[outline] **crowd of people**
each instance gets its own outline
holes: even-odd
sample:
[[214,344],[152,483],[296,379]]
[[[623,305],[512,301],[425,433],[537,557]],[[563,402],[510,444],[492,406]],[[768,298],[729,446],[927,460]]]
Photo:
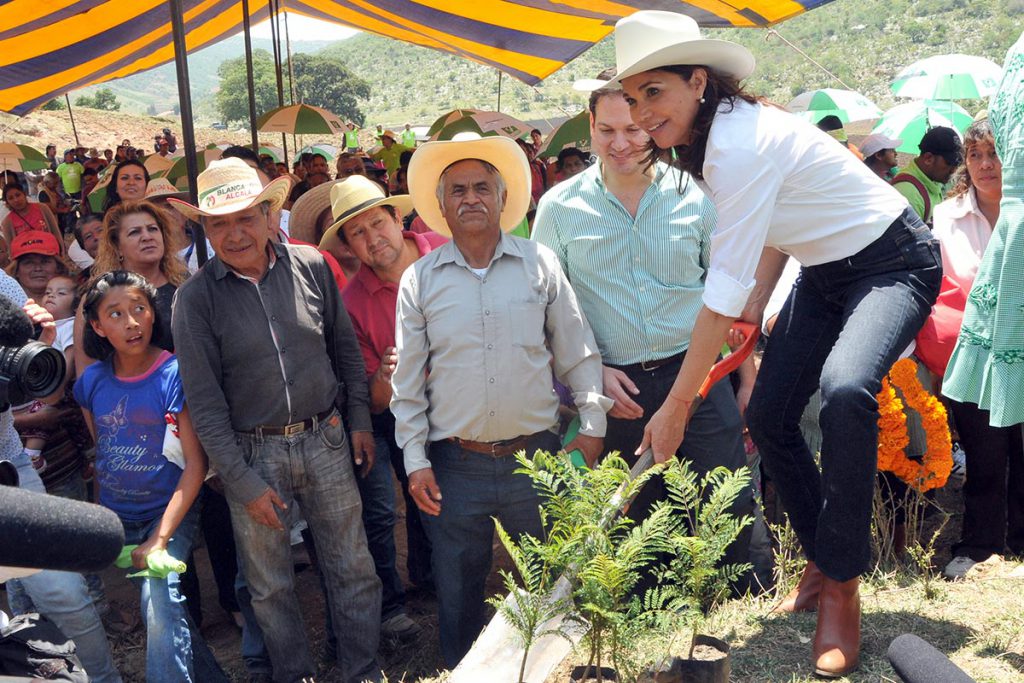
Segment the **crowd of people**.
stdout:
[[[1019,181],[1006,196],[1004,178],[1020,176],[1021,41],[990,111],[961,135],[947,127],[928,130],[915,157],[896,170],[897,140],[873,134],[854,149],[834,125],[812,126],[743,89],[755,60],[737,43],[704,40],[692,19],[675,13],[639,12],[616,25],[616,69],[589,96],[591,150],[563,149],[550,164],[538,158],[544,138],[468,137],[418,144],[408,124],[401,134],[378,127],[379,146],[365,153],[350,123],[337,158],[303,153],[291,168],[244,146],[230,147],[196,179],[198,200],[150,171],[127,139],[114,151],[46,148],[53,169],[37,177],[3,173],[0,294],[23,309],[67,360],[67,381],[54,396],[0,413],[0,457],[17,464],[25,488],[102,504],[122,519],[146,631],[146,680],[214,682],[228,677],[201,635],[202,610],[193,549],[202,533],[221,606],[239,627],[245,671],[252,681],[307,681],[316,675],[293,572],[292,542],[299,533],[320,578],[329,656],[345,681],[381,681],[380,639],[409,643],[425,636],[407,610],[396,550],[396,482],[404,501],[408,583],[436,593],[442,665],[455,668],[485,625],[485,581],[491,570],[495,518],[512,534],[542,535],[541,496],[515,462],[515,452],[579,450],[590,467],[611,450],[633,461],[649,447],[658,463],[677,456],[699,473],[750,466],[747,430],[760,457],[757,481],[774,487],[808,560],[798,585],[775,611],[818,611],[811,658],[816,673],[837,678],[857,668],[860,650],[859,578],[870,566],[880,381],[899,358],[910,356],[946,395],[953,426],[967,454],[963,528],[944,573],[954,579],[993,555],[1024,553],[1024,447],[1021,440],[1019,291],[1012,277],[1021,254]],[[119,682],[106,633],[130,627],[131,618],[109,603],[99,576],[45,571],[5,582],[11,612],[40,611],[71,637],[92,681]],[[768,339],[762,358],[745,362],[732,382],[718,382],[691,416],[691,403],[737,319],[760,324]],[[732,544],[727,562],[765,564],[751,538],[764,533],[763,521]],[[631,510],[638,517],[666,492],[655,478]],[[755,484],[729,510],[737,516],[760,513]],[[179,143],[168,129],[154,137],[153,154],[170,155]],[[104,171],[110,177],[101,207],[88,197]],[[816,440],[807,432],[805,408],[815,398]],[[580,422],[575,437],[563,439],[570,417]],[[188,567],[158,571],[168,556]]]

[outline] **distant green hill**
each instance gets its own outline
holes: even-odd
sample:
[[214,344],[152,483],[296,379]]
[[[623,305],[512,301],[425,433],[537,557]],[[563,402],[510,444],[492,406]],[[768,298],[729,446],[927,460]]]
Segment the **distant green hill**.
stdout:
[[[1024,26],[1024,0],[838,0],[779,25],[778,32],[855,90],[862,92],[884,108],[895,104],[887,86],[901,67],[923,57],[954,52],[984,56],[999,62]],[[496,108],[499,76],[494,69],[439,52],[368,34],[333,43],[292,42],[293,51],[311,52],[320,49],[343,60],[352,72],[371,83],[371,97],[361,105],[369,123],[427,125],[439,114],[456,107]],[[561,116],[579,111],[585,105],[585,95],[571,90],[573,80],[593,76],[615,62],[611,39],[604,40],[534,88],[507,76],[502,78],[501,110],[525,119]],[[804,89],[843,86],[769,32],[757,29],[709,30],[708,36],[739,41],[753,50],[759,65],[749,84],[753,91],[784,104]],[[125,108],[144,111],[151,104],[159,111],[173,108],[177,98],[172,65],[112,83]],[[216,70],[221,61],[242,54],[242,40],[239,36],[190,56],[191,75],[197,118],[208,121],[217,120],[210,95],[217,86]],[[269,41],[254,41],[255,46],[270,49]],[[962,103],[970,109],[980,108],[983,103]]]

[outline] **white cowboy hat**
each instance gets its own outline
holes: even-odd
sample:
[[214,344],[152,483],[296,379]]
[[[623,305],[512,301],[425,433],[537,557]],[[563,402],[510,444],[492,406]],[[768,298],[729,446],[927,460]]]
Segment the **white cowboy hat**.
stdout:
[[522,222],[530,206],[532,177],[528,160],[518,144],[512,139],[502,136],[481,137],[471,133],[459,133],[454,140],[429,142],[417,149],[409,165],[408,180],[412,201],[419,215],[433,232],[446,236],[451,236],[451,232],[437,199],[436,192],[441,175],[448,167],[457,162],[470,159],[486,161],[497,169],[505,183],[507,194],[500,217],[500,225],[503,231],[510,231]]
[[755,58],[748,49],[736,43],[729,41],[702,38],[698,24],[691,17],[674,12],[650,10],[637,12],[618,21],[615,28],[616,72],[615,80],[620,82],[625,78],[660,67],[674,65],[700,65],[709,67],[740,80],[750,75],[755,68]]
[[332,185],[330,191],[330,203],[332,214],[336,220],[325,232],[320,242],[320,249],[326,248],[345,223],[373,208],[386,205],[394,206],[403,214],[411,213],[414,203],[409,195],[401,195],[385,196],[382,187],[363,175],[353,175]]
[[263,186],[254,168],[236,157],[212,161],[197,179],[198,206],[194,206],[183,200],[172,198],[167,200],[174,208],[191,220],[198,222],[202,216],[221,216],[244,210],[268,200],[272,211],[280,209],[288,198],[291,182],[288,177],[280,177]]

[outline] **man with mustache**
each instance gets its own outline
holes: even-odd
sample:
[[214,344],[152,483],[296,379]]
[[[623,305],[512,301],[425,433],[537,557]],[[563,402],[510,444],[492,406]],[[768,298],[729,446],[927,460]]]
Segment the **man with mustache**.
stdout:
[[403,449],[410,490],[432,544],[432,566],[438,600],[441,653],[448,668],[459,664],[484,624],[484,584],[490,569],[495,517],[513,537],[526,533],[541,537],[540,498],[529,477],[518,473],[515,452],[558,451],[558,399],[552,387],[552,372],[571,389],[581,420],[580,435],[565,448],[579,448],[593,461],[602,450],[608,399],[601,395],[601,361],[592,332],[553,252],[545,246],[505,234],[521,221],[530,203],[530,169],[525,155],[511,138],[492,137],[430,143],[418,149],[409,166],[409,186],[414,206],[429,228],[453,239],[420,258],[402,274],[398,290],[396,343],[397,365],[392,376],[391,410],[396,419],[396,443]]

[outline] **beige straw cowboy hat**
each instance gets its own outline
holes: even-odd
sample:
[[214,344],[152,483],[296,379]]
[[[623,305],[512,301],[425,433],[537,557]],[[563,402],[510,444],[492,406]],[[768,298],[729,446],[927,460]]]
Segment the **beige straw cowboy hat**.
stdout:
[[674,65],[703,65],[738,79],[746,78],[754,71],[755,60],[751,52],[741,45],[728,41],[702,38],[698,24],[691,17],[673,12],[651,10],[637,12],[618,21],[615,28],[616,70],[616,81],[659,67]]
[[188,192],[178,188],[166,178],[152,178],[147,185],[144,198],[148,200],[152,200],[172,197],[180,199],[184,199],[188,197]]
[[419,215],[431,230],[445,236],[451,236],[451,231],[443,214],[436,195],[437,187],[442,173],[454,163],[465,160],[476,159],[488,162],[498,170],[506,186],[507,194],[500,217],[501,230],[508,232],[517,226],[525,217],[531,202],[531,174],[528,160],[516,141],[503,136],[468,137],[475,134],[458,134],[454,140],[429,142],[418,148],[409,164],[408,181],[412,201]]
[[403,214],[411,213],[414,203],[409,195],[400,195],[386,196],[379,184],[362,175],[353,175],[331,186],[330,195],[332,214],[336,220],[325,232],[320,242],[320,247],[325,249],[346,222],[376,207],[387,205],[394,206]]
[[221,216],[244,210],[265,201],[269,202],[272,210],[280,209],[288,198],[291,182],[288,177],[280,177],[263,186],[255,170],[239,158],[228,158],[213,161],[197,178],[198,207],[182,200],[173,198],[167,200],[173,207],[190,219],[198,222],[202,216]]

